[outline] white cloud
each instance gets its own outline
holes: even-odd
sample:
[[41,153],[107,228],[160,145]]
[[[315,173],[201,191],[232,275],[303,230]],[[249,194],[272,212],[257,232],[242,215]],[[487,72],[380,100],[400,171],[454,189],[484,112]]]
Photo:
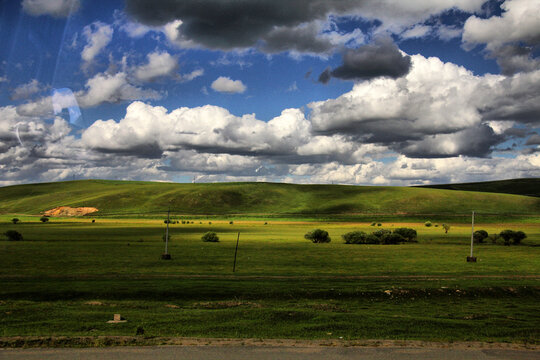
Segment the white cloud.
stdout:
[[11,98],[14,100],[26,99],[33,95],[42,91],[46,88],[35,79],[30,81],[30,82],[17,86],[12,93]]
[[405,39],[418,38],[424,37],[425,36],[430,33],[432,27],[418,24],[413,27],[401,33],[400,36]]
[[504,11],[501,16],[494,16],[487,19],[482,19],[475,16],[468,18],[464,25],[463,42],[467,45],[472,46],[476,44],[487,44],[488,48],[492,49],[504,43],[509,42],[523,41],[536,44],[540,43],[540,2],[528,0],[507,0],[500,6]]
[[141,81],[154,81],[160,78],[174,76],[178,67],[178,62],[176,57],[170,55],[169,53],[156,51],[148,54],[147,57],[147,63],[136,68],[134,73],[136,78]]
[[212,89],[218,92],[233,93],[242,93],[246,91],[247,87],[239,80],[233,80],[228,77],[221,76],[214,81],[211,85]]
[[67,17],[72,13],[77,11],[80,6],[80,0],[22,0],[22,7],[23,11],[30,15],[35,16],[48,15],[59,18]]
[[86,62],[90,62],[109,44],[112,39],[114,29],[109,25],[106,24],[99,21],[93,23],[84,27],[83,34],[87,40],[87,44],[84,48],[81,54],[82,59]]
[[126,73],[120,72],[113,75],[104,73],[99,73],[87,81],[84,91],[80,91],[75,94],[81,107],[92,107],[106,102],[113,103],[128,100],[151,99],[157,99],[162,98],[160,94],[153,90],[148,90],[137,87],[129,83]]
[[204,75],[204,70],[202,69],[195,69],[197,70],[193,70],[191,73],[183,74],[181,77],[182,81],[187,81],[185,82],[191,81],[196,78],[201,76]]

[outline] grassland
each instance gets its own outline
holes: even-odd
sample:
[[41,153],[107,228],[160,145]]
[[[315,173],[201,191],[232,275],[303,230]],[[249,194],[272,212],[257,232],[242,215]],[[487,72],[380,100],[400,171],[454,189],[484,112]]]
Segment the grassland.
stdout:
[[540,198],[503,194],[421,188],[326,185],[306,185],[262,183],[187,184],[88,180],[82,181],[21,185],[0,188],[0,213],[35,214],[60,206],[91,206],[100,210],[92,216],[116,216],[137,217],[163,214],[170,207],[176,214],[193,215],[240,215],[245,217],[270,216],[285,218],[314,218],[344,216],[358,219],[367,216],[407,216],[418,220],[426,215],[449,217],[461,214],[469,214],[473,210],[483,214],[497,217],[538,215],[540,211]]
[[523,179],[514,179],[495,181],[469,183],[455,184],[430,185],[424,186],[425,188],[443,189],[465,191],[484,192],[501,193],[521,195],[529,196],[540,197],[540,178],[525,178]]
[[[533,222],[514,222],[511,217],[500,223],[478,221],[477,227],[494,234],[506,228],[525,231],[528,236],[523,245],[506,247],[499,244],[478,244],[474,250],[480,261],[474,264],[464,262],[469,250],[470,226],[451,217],[443,220],[452,226],[447,235],[441,227],[425,227],[423,223],[383,222],[380,228],[413,227],[419,232],[418,243],[398,245],[344,245],[339,235],[352,230],[374,231],[371,222],[341,222],[277,221],[271,218],[259,221],[241,220],[191,218],[190,224],[171,225],[170,261],[159,260],[164,244],[161,238],[165,225],[162,219],[121,219],[98,218],[95,224],[89,218],[52,218],[49,223],[40,223],[37,216],[17,216],[23,221],[15,226],[8,221],[14,214],[0,215],[0,234],[11,228],[20,231],[26,240],[19,242],[0,241],[0,336],[61,335],[75,336],[114,335],[134,335],[138,327],[144,328],[146,336],[172,336],[329,339],[416,339],[440,341],[474,340],[539,343],[540,226]],[[305,232],[317,227],[326,229],[332,238],[331,244],[313,244],[302,238]],[[208,230],[216,231],[222,240],[218,243],[203,243],[199,237]],[[231,272],[237,233],[241,236],[236,273]],[[113,313],[120,313],[129,321],[121,324],[107,324]]]

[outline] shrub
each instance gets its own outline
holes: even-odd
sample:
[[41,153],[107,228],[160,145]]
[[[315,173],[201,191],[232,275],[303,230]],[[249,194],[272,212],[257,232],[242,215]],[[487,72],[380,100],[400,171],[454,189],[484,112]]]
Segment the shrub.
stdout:
[[365,244],[366,242],[366,238],[367,234],[365,232],[361,231],[353,231],[342,235],[343,241],[344,239],[345,244]]
[[502,239],[503,237],[504,243],[507,247],[508,246],[510,245],[510,241],[514,236],[514,231],[510,230],[503,230],[499,235]]
[[23,239],[23,238],[22,234],[17,231],[13,230],[7,230],[4,234],[7,238],[8,241],[22,241]]
[[375,234],[370,234],[368,235],[367,235],[365,240],[365,244],[380,244],[381,242],[380,238],[374,235]]
[[182,219],[181,224],[186,224],[186,222],[187,221],[183,220]]
[[165,225],[166,224],[169,223],[170,225],[171,221],[169,220],[164,220]]
[[15,224],[19,223],[21,221],[17,218],[13,218],[12,220],[11,218],[12,223]]
[[206,232],[201,238],[202,241],[205,242],[219,242],[219,238],[215,232]]
[[391,234],[386,234],[381,237],[380,239],[382,244],[398,244],[406,241],[406,239],[404,237],[397,233],[389,233]]
[[496,244],[499,237],[499,235],[497,234],[491,234],[493,235],[489,235],[489,239],[490,239],[492,244]]
[[40,221],[43,223],[45,223],[49,221],[49,218],[45,216],[44,216],[40,218]]
[[483,243],[486,238],[488,237],[488,233],[484,230],[478,230],[473,233],[473,238],[475,242],[479,243]]
[[426,221],[424,225],[427,227],[431,227],[432,225],[432,223],[430,221]]
[[383,225],[381,223],[377,223],[377,227],[378,225],[379,227]]
[[229,224],[232,225],[233,223],[233,221],[230,221]]
[[406,241],[411,242],[415,241],[417,237],[417,231],[411,228],[396,228],[394,231],[394,233],[401,235]]
[[210,225],[213,223],[211,221],[207,223]]
[[391,234],[391,230],[381,229],[371,233],[375,236],[379,238],[383,238],[381,237]]
[[327,231],[319,229],[316,229],[310,232],[309,232],[304,235],[304,238],[313,242],[314,243],[329,243],[331,240]]
[[93,218],[92,223],[95,223],[95,219],[94,220]]
[[449,229],[450,231],[451,226],[447,224],[442,224],[442,226],[445,231],[445,233],[448,233]]
[[528,236],[522,231],[518,231],[514,233],[513,241],[515,245],[516,245],[520,244],[522,240],[526,238]]
[[375,226],[376,224],[376,222],[372,222],[371,225],[371,226]]

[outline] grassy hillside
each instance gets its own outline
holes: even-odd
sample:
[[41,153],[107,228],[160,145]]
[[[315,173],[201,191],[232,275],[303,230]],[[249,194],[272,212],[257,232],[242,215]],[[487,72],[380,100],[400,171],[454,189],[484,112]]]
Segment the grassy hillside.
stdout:
[[494,214],[540,214],[540,199],[515,195],[457,191],[423,188],[326,185],[305,185],[266,183],[236,183],[190,184],[94,180],[20,185],[0,188],[0,213],[13,213],[36,214],[58,206],[90,206],[100,209],[98,215],[127,214],[132,215],[162,213],[170,206],[173,212],[179,214],[305,214],[462,214],[472,211]]
[[422,186],[426,188],[430,188],[454,190],[469,191],[484,192],[503,193],[529,196],[540,197],[540,178],[530,178],[528,179],[516,179],[496,181],[455,184],[432,185]]

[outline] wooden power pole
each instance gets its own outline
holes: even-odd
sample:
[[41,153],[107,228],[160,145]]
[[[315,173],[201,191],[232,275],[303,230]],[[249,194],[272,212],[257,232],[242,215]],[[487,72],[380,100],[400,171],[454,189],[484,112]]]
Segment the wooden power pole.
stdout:
[[471,239],[470,252],[470,256],[467,256],[467,262],[476,262],[477,260],[477,258],[473,256],[473,252],[474,234],[474,219],[475,213],[473,210],[472,215],[472,222]]
[[168,252],[168,247],[169,233],[170,213],[170,207],[169,205],[167,216],[166,226],[165,243],[165,253],[160,257],[164,260],[169,260],[171,259],[171,255]]

